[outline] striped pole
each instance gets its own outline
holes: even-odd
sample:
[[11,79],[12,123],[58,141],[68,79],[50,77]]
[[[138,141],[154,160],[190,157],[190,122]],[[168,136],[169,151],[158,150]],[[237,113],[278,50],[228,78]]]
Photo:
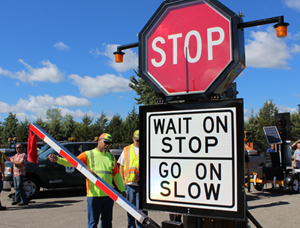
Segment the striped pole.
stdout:
[[161,227],[141,211],[139,210],[130,202],[98,176],[97,177],[88,171],[86,165],[70,152],[63,146],[61,145],[47,133],[36,124],[30,124],[29,129],[32,131],[40,138],[75,167],[81,173],[109,196],[113,200],[121,206],[137,220],[141,223],[146,226],[157,227]]

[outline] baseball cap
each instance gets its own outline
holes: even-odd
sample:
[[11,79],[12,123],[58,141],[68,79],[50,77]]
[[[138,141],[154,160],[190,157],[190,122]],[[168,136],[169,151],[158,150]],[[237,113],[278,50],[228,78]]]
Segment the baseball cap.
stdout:
[[104,139],[105,142],[112,142],[112,136],[110,134],[106,133],[102,133],[99,138],[102,139]]
[[139,130],[136,130],[133,135],[133,136],[135,140],[139,140]]

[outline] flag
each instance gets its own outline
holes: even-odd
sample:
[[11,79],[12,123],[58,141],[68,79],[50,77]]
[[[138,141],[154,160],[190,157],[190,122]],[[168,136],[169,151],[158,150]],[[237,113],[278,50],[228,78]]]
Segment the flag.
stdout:
[[29,129],[28,143],[27,147],[28,161],[32,163],[38,163],[37,145],[37,141],[38,141],[36,134],[30,130]]

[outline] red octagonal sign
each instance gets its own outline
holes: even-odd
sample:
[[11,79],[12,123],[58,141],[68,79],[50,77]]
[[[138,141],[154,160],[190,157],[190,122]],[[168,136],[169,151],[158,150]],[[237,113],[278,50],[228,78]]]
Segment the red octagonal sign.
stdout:
[[[176,96],[206,93],[213,93],[224,80],[217,80],[231,63],[231,70],[237,66],[234,59],[233,39],[234,41],[232,17],[228,11],[223,5],[219,6],[213,4],[213,0],[209,1],[198,0],[190,1],[184,1],[170,1],[167,3],[163,3],[144,28],[140,34],[140,68],[141,76],[158,92],[165,96]],[[233,79],[229,72],[224,78],[231,76],[222,86],[222,88],[218,90],[222,91],[233,81],[241,70],[238,71]],[[241,63],[240,69],[244,69],[244,63]]]

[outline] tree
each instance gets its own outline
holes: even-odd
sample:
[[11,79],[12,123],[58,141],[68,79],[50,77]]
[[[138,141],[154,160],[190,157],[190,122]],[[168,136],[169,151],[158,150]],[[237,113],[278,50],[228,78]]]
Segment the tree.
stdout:
[[17,134],[18,119],[17,120],[16,114],[14,114],[11,112],[10,111],[8,116],[3,123],[3,132],[1,141],[3,142],[7,142],[8,138],[18,137]]
[[63,138],[66,140],[70,139],[69,138],[73,136],[76,124],[76,122],[73,117],[73,116],[69,115],[71,114],[66,114],[63,118]]
[[300,112],[296,113],[291,114],[290,118],[291,124],[291,129],[292,143],[298,140],[299,138],[300,140]]
[[17,127],[16,132],[17,138],[18,136],[18,141],[21,142],[27,142],[28,140],[29,127],[30,123],[28,119],[29,118],[25,118],[25,120],[20,122]]
[[266,151],[266,150],[269,146],[266,139],[263,129],[263,127],[271,126],[275,126],[275,113],[278,113],[278,109],[271,99],[269,100],[264,103],[262,108],[259,111],[257,119],[257,129],[255,137],[256,137],[257,141],[257,146],[260,151]]
[[0,144],[2,145],[3,144],[2,140],[3,136],[3,132],[4,128],[3,124],[0,120]]
[[157,98],[159,98],[158,94],[142,79],[136,70],[134,70],[134,74],[135,73],[137,77],[136,79],[134,75],[130,77],[130,79],[131,83],[129,83],[129,87],[133,89],[136,93],[138,96],[138,98],[134,98],[137,102],[138,106],[140,104],[149,105],[158,103],[157,102]]
[[113,143],[122,143],[122,139],[123,139],[122,135],[123,131],[123,121],[120,115],[118,114],[117,114],[113,116],[109,123],[107,127],[107,132],[105,133],[109,133],[112,137],[113,141]]
[[63,128],[63,117],[61,113],[61,110],[57,108],[58,109],[48,109],[46,112],[47,126],[48,132],[52,137],[58,141],[62,141],[66,139],[62,138],[64,137]]
[[92,127],[92,135],[93,133],[94,137],[96,137],[100,136],[101,133],[106,132],[107,124],[108,126],[108,121],[109,121],[106,115],[106,114],[102,113],[104,112],[102,110],[100,117],[98,117]]
[[132,143],[132,138],[134,131],[139,129],[139,115],[136,111],[135,106],[133,106],[133,109],[128,114],[123,124],[123,143],[130,144]]
[[34,123],[44,130],[47,131],[47,123],[42,117],[38,117]]
[[93,117],[88,116],[88,114],[86,114],[81,118],[82,122],[77,124],[75,128],[74,135],[76,139],[76,141],[90,141],[94,139],[94,138],[93,134],[92,136],[91,125],[93,121]]

